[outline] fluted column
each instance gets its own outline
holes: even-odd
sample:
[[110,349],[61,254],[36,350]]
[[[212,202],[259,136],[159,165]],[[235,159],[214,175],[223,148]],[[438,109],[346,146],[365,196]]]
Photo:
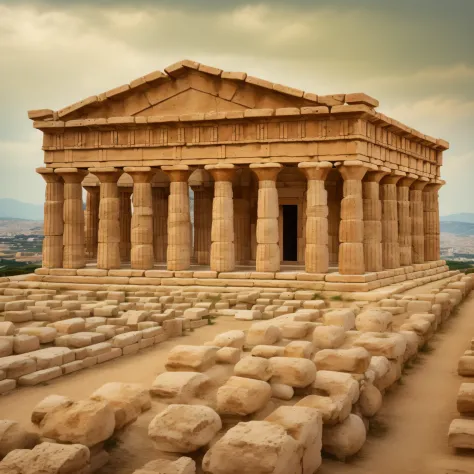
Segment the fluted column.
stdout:
[[151,182],[156,171],[150,167],[125,167],[124,172],[130,175],[133,181],[133,192],[132,196],[133,210],[131,222],[131,269],[152,269],[154,265],[153,242],[153,213],[152,190]]
[[103,168],[90,168],[89,171],[99,179],[100,183],[99,225],[97,267],[100,269],[113,269],[120,268],[121,259],[120,256],[120,200],[117,182],[123,171],[112,167],[105,167]]
[[82,182],[87,173],[86,171],[75,168],[62,168],[56,170],[56,173],[62,176],[64,181],[64,199],[63,220],[64,224],[63,243],[63,268],[77,269],[85,266],[85,226],[82,193]]
[[410,209],[410,187],[418,177],[416,174],[409,174],[405,177],[403,177],[399,180],[397,188],[398,206],[398,231],[399,239],[400,261],[401,266],[412,265],[412,227]]
[[329,266],[338,266],[339,239],[340,211],[342,196],[342,180],[337,179],[337,180],[326,179],[326,190],[328,194],[328,209],[329,213],[328,218],[328,232]]
[[398,237],[398,207],[397,182],[407,174],[394,169],[391,174],[384,177],[381,181],[382,220],[382,257],[384,269],[392,269],[400,267],[400,251]]
[[227,272],[235,270],[234,222],[234,208],[232,182],[235,170],[235,166],[231,164],[219,164],[217,165],[206,165],[205,169],[210,172],[214,180],[214,194],[212,208],[211,244],[210,263],[211,270],[221,272]]
[[120,252],[121,262],[125,262],[130,261],[131,255],[131,236],[132,214],[131,195],[132,197],[133,187],[129,186],[119,186],[120,212]]
[[413,182],[410,188],[410,209],[412,238],[412,264],[419,264],[424,263],[425,259],[424,229],[423,196],[422,198],[423,190],[428,183],[428,179],[423,177]]
[[193,186],[194,198],[194,254],[197,264],[204,265],[209,265],[211,261],[211,231],[212,223],[213,201],[213,191],[212,187],[202,185]]
[[278,227],[279,205],[278,192],[276,186],[277,176],[283,166],[278,163],[269,163],[265,164],[251,164],[250,167],[257,177],[259,182],[258,197],[256,238],[257,242],[256,257],[256,271],[261,272],[273,272],[281,270],[280,269],[279,225]]
[[167,234],[168,206],[169,186],[152,187],[153,211],[153,228],[154,254],[155,262],[165,262],[166,260],[167,243],[168,239]]
[[64,227],[63,222],[64,186],[63,178],[54,172],[53,168],[37,168],[36,172],[42,176],[46,183],[44,210],[44,235],[42,255],[42,266],[45,268],[61,268],[63,263],[63,231]]
[[365,270],[368,272],[377,272],[383,270],[382,251],[382,206],[380,198],[380,180],[390,172],[390,168],[380,167],[376,170],[369,170],[364,178],[363,185],[363,205],[364,227],[364,250]]
[[96,258],[97,254],[98,238],[99,213],[100,191],[99,186],[86,186],[85,189],[87,191],[86,202],[86,208],[84,213],[85,221],[85,237],[86,257],[91,258]]
[[341,204],[341,219],[339,233],[340,244],[339,247],[339,274],[361,274],[365,273],[364,248],[363,242],[364,238],[363,205],[362,192],[362,180],[368,169],[364,163],[358,160],[344,162],[339,166],[339,170],[344,180],[343,189],[343,198]]
[[250,197],[250,188],[249,183],[242,183],[241,181],[240,185],[234,188],[234,240],[236,259],[236,263],[247,264],[251,257],[251,243],[250,222],[251,218]]
[[328,231],[328,194],[325,188],[325,181],[332,167],[332,163],[328,162],[302,162],[298,166],[303,172],[307,179],[306,206],[305,257],[305,271],[311,273],[327,273],[329,269],[329,249],[328,244],[329,240]]
[[440,232],[439,209],[439,204],[438,193],[444,182],[433,182],[435,183],[430,183],[424,188],[423,193],[424,228],[424,237],[425,247],[424,251],[425,255],[425,261],[435,261],[440,259]]
[[191,251],[191,235],[188,180],[190,172],[188,165],[179,165],[175,166],[163,166],[162,170],[167,173],[170,179],[170,193],[168,201],[168,234],[167,257],[167,266],[168,270],[185,270],[190,267]]

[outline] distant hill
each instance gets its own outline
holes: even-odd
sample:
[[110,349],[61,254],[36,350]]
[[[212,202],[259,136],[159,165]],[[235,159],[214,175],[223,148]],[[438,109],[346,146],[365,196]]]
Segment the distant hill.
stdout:
[[452,222],[469,223],[474,224],[474,213],[460,213],[456,214],[452,214],[445,216],[441,216],[440,219],[441,222]]
[[44,211],[43,205],[39,205],[20,201],[14,199],[4,198],[0,198],[0,218],[21,219],[43,221]]
[[451,222],[440,221],[440,228],[441,232],[453,234],[461,236],[474,236],[474,223],[449,221]]

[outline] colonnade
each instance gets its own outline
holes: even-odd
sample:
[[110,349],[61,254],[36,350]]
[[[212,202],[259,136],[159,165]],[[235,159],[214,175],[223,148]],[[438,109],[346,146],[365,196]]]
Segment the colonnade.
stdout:
[[[169,177],[169,188],[152,188],[152,179],[158,169],[149,167],[111,167],[82,169],[74,168],[37,168],[46,182],[46,193],[44,223],[43,266],[47,268],[83,268],[87,258],[97,258],[97,267],[101,269],[120,269],[121,262],[130,260],[132,269],[152,269],[155,261],[166,261],[168,270],[179,271],[189,269],[192,259],[192,232],[188,182],[192,169],[186,165],[160,167]],[[340,207],[338,259],[339,273],[346,275],[360,275],[439,259],[439,220],[438,191],[443,183],[400,171],[359,161],[348,161],[335,164],[343,180],[343,196]],[[236,238],[250,240],[250,219],[234,218],[234,205],[249,209],[248,195],[234,195],[233,182],[237,166],[229,163],[203,167],[214,179],[213,185],[191,185],[195,194],[194,227],[195,259],[198,264],[210,265],[211,270],[218,272],[232,272],[244,253],[249,258],[249,244],[236,246]],[[323,162],[301,162],[298,166],[307,179],[306,201],[305,270],[309,273],[325,273],[329,271],[330,254],[334,251],[328,214],[335,204],[327,196],[334,191],[325,181],[334,163]],[[256,272],[278,272],[280,267],[278,175],[282,168],[280,162],[249,165],[258,182],[256,237]],[[82,205],[82,181],[87,172],[96,176],[101,186],[84,186],[87,192],[86,211]],[[124,189],[119,188],[118,181],[123,171],[132,177],[133,185]],[[133,213],[129,197],[133,198]]]

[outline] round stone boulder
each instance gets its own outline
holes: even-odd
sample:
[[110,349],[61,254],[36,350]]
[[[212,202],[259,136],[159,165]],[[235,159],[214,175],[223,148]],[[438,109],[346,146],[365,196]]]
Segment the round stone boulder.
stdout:
[[338,459],[343,460],[357,453],[362,447],[366,440],[366,431],[364,423],[360,417],[351,413],[343,422],[332,426],[325,426],[323,431],[322,442],[324,451],[337,457]]

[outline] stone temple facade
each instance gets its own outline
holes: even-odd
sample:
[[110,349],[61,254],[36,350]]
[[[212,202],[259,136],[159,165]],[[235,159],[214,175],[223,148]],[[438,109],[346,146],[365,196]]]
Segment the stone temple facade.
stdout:
[[[446,141],[430,137],[376,111],[378,101],[362,93],[320,96],[236,72],[227,72],[192,61],[185,60],[121,86],[55,111],[47,109],[28,111],[35,128],[43,132],[44,167],[36,169],[46,182],[45,219],[42,275],[54,274],[53,269],[68,269],[55,274],[106,277],[124,275],[138,279],[168,279],[167,284],[200,284],[204,280],[213,285],[253,281],[287,280],[292,286],[325,290],[365,291],[447,270],[444,262],[439,260],[439,228],[438,189],[445,183],[440,178],[443,151],[449,148]],[[88,194],[83,210],[83,188]]]

